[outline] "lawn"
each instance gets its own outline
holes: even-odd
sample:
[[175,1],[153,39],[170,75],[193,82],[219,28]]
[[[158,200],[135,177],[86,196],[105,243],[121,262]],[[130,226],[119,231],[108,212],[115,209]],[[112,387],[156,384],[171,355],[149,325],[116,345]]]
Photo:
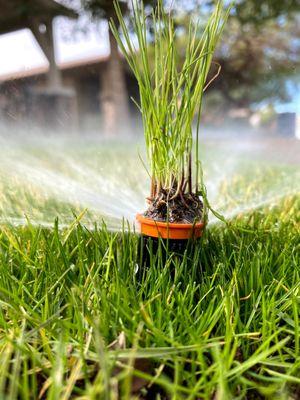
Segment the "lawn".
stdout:
[[220,223],[211,215],[211,222],[202,239],[182,259],[171,253],[165,263],[160,256],[152,257],[147,271],[141,276],[137,273],[139,239],[130,221],[121,223],[120,214],[130,215],[141,210],[147,187],[146,172],[136,166],[136,150],[130,145],[111,146],[86,140],[72,144],[73,139],[66,139],[66,144],[51,142],[51,151],[47,142],[39,139],[37,143],[13,143],[1,148],[0,171],[0,399],[185,399],[298,399],[300,395],[300,278],[300,221],[299,172],[296,165],[266,159],[266,152],[235,150],[232,145],[206,143],[204,162],[208,192],[213,205],[227,216],[229,224]]
[[298,197],[288,195],[272,209],[265,207],[236,218],[227,226],[217,224],[208,229],[201,242],[181,260],[172,254],[165,264],[153,257],[146,274],[138,280],[136,275],[138,236],[130,232],[110,233],[103,225],[89,230],[76,221],[61,231],[57,222],[49,229],[27,225],[23,227],[2,226],[0,237],[0,348],[1,358],[0,381],[0,397],[6,399],[33,399],[37,398],[58,399],[118,399],[146,398],[199,399],[257,399],[261,398],[298,399],[300,394],[300,365],[299,288],[300,284],[299,219],[300,206]]

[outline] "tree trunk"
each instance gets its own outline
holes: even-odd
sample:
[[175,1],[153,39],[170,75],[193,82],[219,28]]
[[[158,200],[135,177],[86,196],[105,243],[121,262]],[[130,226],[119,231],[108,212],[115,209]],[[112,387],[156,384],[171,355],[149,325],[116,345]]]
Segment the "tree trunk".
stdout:
[[100,96],[101,100],[102,112],[104,124],[104,133],[107,135],[114,135],[126,132],[126,130],[130,129],[129,125],[130,121],[129,107],[128,94],[126,86],[125,73],[123,62],[120,55],[117,42],[109,28],[110,56],[106,66],[101,76],[101,83],[102,91]]

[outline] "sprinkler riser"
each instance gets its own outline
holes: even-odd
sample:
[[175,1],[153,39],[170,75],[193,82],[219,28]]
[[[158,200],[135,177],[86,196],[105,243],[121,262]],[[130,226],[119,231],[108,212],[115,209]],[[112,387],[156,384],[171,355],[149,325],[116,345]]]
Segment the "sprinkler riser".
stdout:
[[[141,276],[144,272],[148,270],[152,263],[151,260],[155,260],[155,263],[160,263],[165,264],[167,260],[172,257],[180,260],[184,257],[185,253],[189,254],[189,248],[192,252],[192,250],[195,245],[200,245],[200,239],[188,239],[184,240],[172,239],[165,239],[159,238],[143,235],[141,235],[139,241],[137,264],[138,268],[138,275]],[[160,256],[160,259],[157,258]]]
[[189,224],[167,223],[168,222],[155,221],[138,214],[137,219],[140,229],[141,235],[139,243],[138,261],[139,271],[141,272],[144,270],[149,268],[152,259],[156,257],[160,254],[162,259],[161,260],[164,264],[171,255],[181,259],[190,246],[191,247],[198,243],[205,227],[204,223]]

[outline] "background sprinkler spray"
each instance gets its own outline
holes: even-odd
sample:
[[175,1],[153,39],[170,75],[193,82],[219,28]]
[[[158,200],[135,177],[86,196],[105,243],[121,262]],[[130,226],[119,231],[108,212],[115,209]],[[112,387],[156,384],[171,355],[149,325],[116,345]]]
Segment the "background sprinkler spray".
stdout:
[[[92,228],[95,221],[104,220],[110,230],[121,230],[123,218],[132,226],[137,208],[141,210],[145,207],[144,194],[147,190],[147,176],[145,170],[135,166],[140,162],[137,155],[143,145],[136,143],[136,136],[121,143],[114,141],[102,141],[94,137],[87,140],[80,137],[61,136],[48,139],[40,135],[34,136],[0,137],[0,219],[4,221],[22,225],[27,223],[26,215],[32,223],[48,226],[52,224],[55,217],[59,218],[61,226],[71,223],[73,219],[73,212],[78,215],[87,208],[82,222]],[[237,146],[235,136],[227,136],[225,140],[215,140],[213,135],[207,133],[204,138],[204,144],[202,148],[208,193],[214,208],[226,217],[230,218],[257,207],[276,204],[281,197],[299,192],[300,188],[300,180],[297,159],[299,152],[297,143],[280,147],[276,140],[249,137]],[[209,215],[210,223],[217,223],[215,216]]]

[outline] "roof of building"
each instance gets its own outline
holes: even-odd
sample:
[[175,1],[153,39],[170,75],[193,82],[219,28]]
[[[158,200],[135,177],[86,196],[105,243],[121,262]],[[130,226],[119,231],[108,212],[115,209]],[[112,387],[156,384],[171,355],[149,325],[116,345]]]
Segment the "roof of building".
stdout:
[[[34,77],[42,75],[47,73],[49,67],[46,63],[45,65],[39,67],[27,69],[20,71],[3,75],[0,76],[0,83],[3,82]],[[64,62],[58,64],[59,69],[62,71],[76,69],[91,66],[97,65],[106,62],[109,56],[98,56],[96,57],[92,57],[79,60]]]
[[31,21],[34,17],[42,22],[53,18],[57,16],[65,16],[73,18],[76,18],[77,14],[73,10],[62,5],[53,0],[0,0],[0,34],[8,33],[14,31],[30,27]]

